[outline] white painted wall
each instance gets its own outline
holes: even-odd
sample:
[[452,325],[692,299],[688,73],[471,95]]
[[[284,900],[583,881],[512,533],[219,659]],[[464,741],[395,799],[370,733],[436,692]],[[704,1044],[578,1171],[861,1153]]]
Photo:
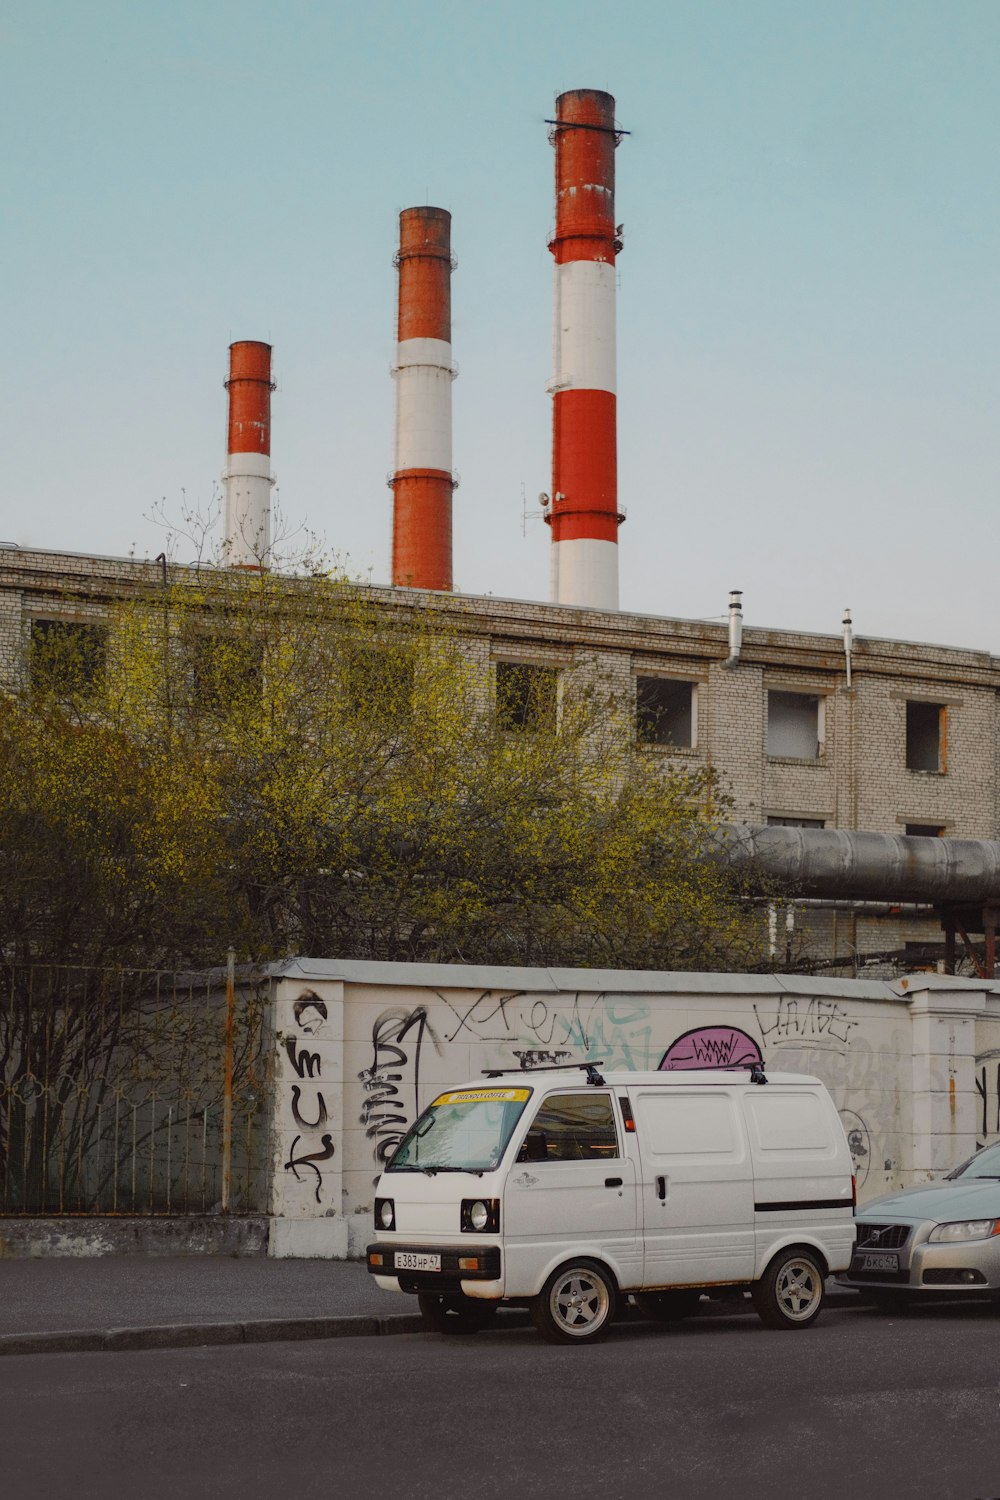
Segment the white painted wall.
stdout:
[[[417,1114],[437,1092],[494,1068],[601,1059],[608,1068],[656,1069],[674,1045],[683,1054],[702,1047],[716,1060],[755,1045],[773,1069],[816,1073],[830,1088],[851,1142],[862,1200],[946,1169],[1000,1133],[1000,984],[918,975],[895,983],[767,976],[638,974],[300,960],[276,980],[274,1012],[276,1059],[272,1255],[360,1255],[371,1236],[372,1191],[382,1163]],[[310,995],[321,1001],[325,1014],[309,1003]]]

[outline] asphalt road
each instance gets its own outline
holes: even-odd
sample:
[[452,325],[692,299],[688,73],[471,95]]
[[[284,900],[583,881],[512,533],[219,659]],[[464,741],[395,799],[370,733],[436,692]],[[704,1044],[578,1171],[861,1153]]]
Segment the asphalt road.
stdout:
[[639,1323],[617,1325],[605,1344],[579,1349],[546,1346],[528,1327],[462,1339],[427,1335],[132,1354],[29,1356],[4,1361],[0,1371],[0,1494],[40,1500],[120,1496],[181,1500],[275,1497],[334,1500],[516,1496],[762,1500],[785,1496],[814,1500],[989,1500],[1000,1495],[1000,1318],[993,1309],[933,1308],[890,1320],[867,1310],[828,1310],[815,1328],[799,1333],[768,1333],[753,1316],[699,1318],[672,1330]]

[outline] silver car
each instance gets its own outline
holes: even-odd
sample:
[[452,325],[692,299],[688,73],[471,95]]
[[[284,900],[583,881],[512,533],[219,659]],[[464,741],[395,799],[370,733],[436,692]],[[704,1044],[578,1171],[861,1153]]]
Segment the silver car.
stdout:
[[939,1181],[902,1190],[866,1203],[856,1214],[857,1238],[849,1270],[838,1277],[839,1282],[857,1289],[880,1306],[896,1306],[914,1294],[990,1294],[1000,1301],[1000,1142],[982,1149]]

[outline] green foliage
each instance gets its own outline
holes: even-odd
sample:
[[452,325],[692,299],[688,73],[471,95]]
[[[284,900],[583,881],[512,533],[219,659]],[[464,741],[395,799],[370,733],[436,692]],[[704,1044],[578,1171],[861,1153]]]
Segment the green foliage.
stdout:
[[710,770],[674,771],[634,741],[631,717],[601,682],[577,683],[573,674],[500,662],[491,680],[474,648],[452,624],[455,601],[416,607],[330,577],[185,570],[119,607],[109,622],[102,668],[87,681],[87,707],[37,672],[33,694],[0,710],[0,857],[5,875],[0,910],[12,955],[55,961],[197,964],[217,960],[231,941],[243,957],[263,961],[301,951],[311,956],[649,968],[746,968],[761,964],[757,927],[725,867],[704,857],[706,835],[724,808]]

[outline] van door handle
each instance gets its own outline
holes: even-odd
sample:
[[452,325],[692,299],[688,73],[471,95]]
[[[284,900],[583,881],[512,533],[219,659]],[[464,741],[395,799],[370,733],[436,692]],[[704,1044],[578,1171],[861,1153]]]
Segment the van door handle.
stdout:
[[621,1187],[623,1183],[622,1177],[607,1177],[604,1184],[607,1188],[614,1188]]
[[656,1176],[656,1183],[657,1196],[662,1201],[666,1200],[666,1176]]

